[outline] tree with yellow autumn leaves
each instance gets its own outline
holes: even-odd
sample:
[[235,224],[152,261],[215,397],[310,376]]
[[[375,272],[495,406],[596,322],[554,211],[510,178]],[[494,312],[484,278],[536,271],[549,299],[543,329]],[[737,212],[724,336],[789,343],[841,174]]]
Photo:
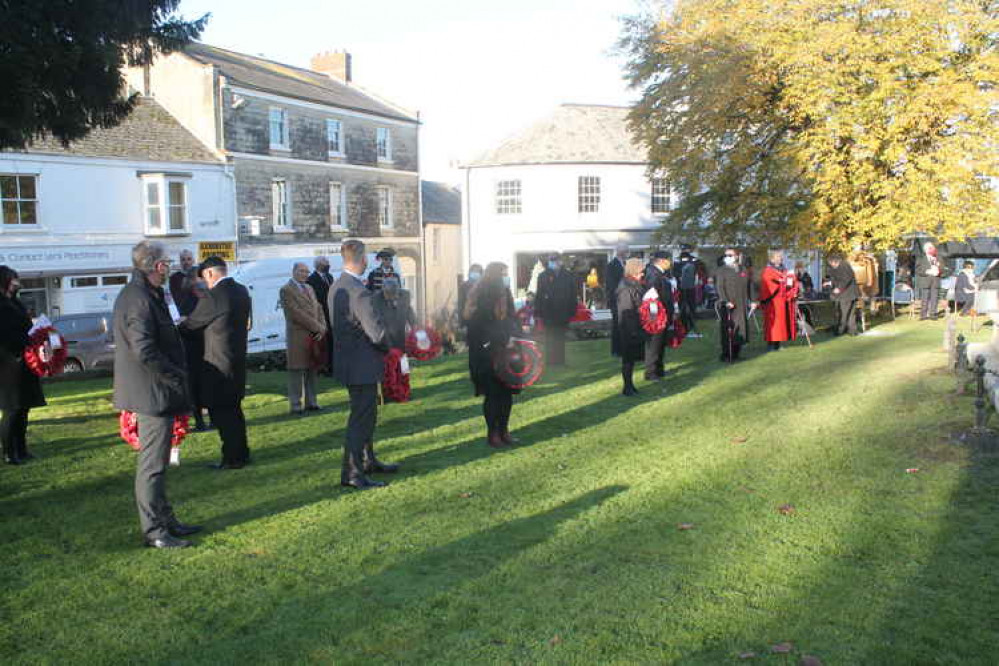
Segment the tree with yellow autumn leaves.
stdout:
[[666,237],[721,243],[839,249],[862,245],[874,250],[894,247],[908,234],[925,233],[943,240],[998,234],[999,121],[999,2],[992,0],[677,0],[656,3],[647,13],[626,20],[622,45],[629,58],[628,77],[642,95],[630,118],[635,137],[648,149],[651,174],[667,177],[678,196],[678,206],[663,223]]

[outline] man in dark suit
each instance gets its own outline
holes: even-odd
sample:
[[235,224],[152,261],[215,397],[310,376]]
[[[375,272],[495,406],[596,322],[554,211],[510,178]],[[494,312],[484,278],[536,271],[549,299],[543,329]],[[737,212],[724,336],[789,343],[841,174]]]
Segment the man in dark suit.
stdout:
[[247,288],[227,276],[226,262],[217,256],[207,257],[198,270],[199,277],[204,279],[209,289],[190,316],[180,324],[183,330],[204,332],[204,356],[200,367],[203,398],[222,441],[222,460],[211,467],[221,470],[242,468],[249,462],[250,454],[247,442],[246,425],[241,403],[245,395],[247,342],[252,306]]
[[[655,289],[662,304],[667,310],[668,321],[673,322],[675,314],[672,285],[669,271],[670,253],[663,251],[656,251],[646,269],[644,280],[646,289]],[[645,351],[645,379],[651,381],[661,381],[665,375],[664,360],[668,331],[664,330],[659,333],[650,335],[646,340]]]
[[333,376],[348,388],[350,411],[346,433],[340,485],[361,489],[384,486],[383,482],[370,479],[367,474],[379,472],[395,472],[399,466],[378,462],[373,449],[373,439],[377,416],[377,385],[383,380],[385,327],[372,306],[372,293],[366,287],[361,277],[366,269],[365,244],[357,240],[347,240],[342,245],[343,271],[329,291],[328,302],[332,327],[331,338],[334,349]]
[[856,302],[860,295],[853,268],[839,256],[831,256],[828,260],[827,280],[826,285],[832,287],[831,298],[836,304],[838,319],[836,335],[847,333],[851,335],[856,335]]
[[619,244],[615,250],[615,255],[608,264],[606,270],[606,286],[607,290],[606,299],[612,316],[611,351],[612,356],[620,356],[620,334],[618,321],[617,300],[616,291],[624,275],[624,266],[629,250],[627,244]]
[[114,304],[113,323],[115,343],[113,404],[116,409],[133,412],[137,415],[139,444],[135,485],[135,493],[142,531],[147,546],[158,548],[180,548],[190,546],[191,542],[178,538],[201,531],[201,527],[179,523],[166,496],[166,477],[175,417],[187,413],[190,407],[183,344],[168,307],[163,287],[167,281],[170,263],[163,243],[143,240],[132,249],[133,277],[121,291]]
[[[328,294],[330,286],[333,284],[334,280],[330,272],[330,264],[329,259],[325,256],[320,256],[315,259],[314,264],[315,271],[308,277],[307,282],[312,287],[323,310],[328,332],[330,329],[330,316],[328,302]],[[327,344],[327,348],[329,356],[328,369],[327,375],[332,376],[332,345]]]
[[565,365],[565,350],[566,334],[569,322],[576,312],[577,302],[577,292],[575,278],[572,273],[564,268],[561,258],[558,254],[553,254],[548,257],[547,268],[538,277],[535,305],[536,316],[543,322],[545,337],[545,363],[549,366]]

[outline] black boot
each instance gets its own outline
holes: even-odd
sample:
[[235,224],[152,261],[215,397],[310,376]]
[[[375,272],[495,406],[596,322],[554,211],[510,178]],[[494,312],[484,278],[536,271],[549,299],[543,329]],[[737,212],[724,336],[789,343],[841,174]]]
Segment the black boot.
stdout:
[[400,465],[396,464],[384,463],[378,460],[373,449],[373,443],[369,442],[364,447],[364,474],[379,473],[394,473],[398,471]]
[[341,473],[341,486],[350,487],[360,490],[385,486],[385,482],[375,481],[365,476],[362,465],[351,457],[345,447],[343,458]]

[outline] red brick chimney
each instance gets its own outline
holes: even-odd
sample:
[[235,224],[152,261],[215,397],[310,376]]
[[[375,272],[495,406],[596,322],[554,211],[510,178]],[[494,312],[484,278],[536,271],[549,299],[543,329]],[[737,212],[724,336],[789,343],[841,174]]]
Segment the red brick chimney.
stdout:
[[346,83],[352,82],[352,75],[351,54],[345,51],[341,52],[323,52],[312,57],[310,61],[310,68],[314,71],[325,74]]

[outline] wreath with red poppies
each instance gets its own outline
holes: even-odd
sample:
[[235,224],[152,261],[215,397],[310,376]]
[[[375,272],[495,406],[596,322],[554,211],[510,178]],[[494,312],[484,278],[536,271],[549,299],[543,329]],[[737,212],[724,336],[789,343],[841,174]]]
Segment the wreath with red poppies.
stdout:
[[667,328],[667,313],[666,309],[660,300],[650,298],[643,301],[639,311],[642,328],[648,333],[652,335],[660,333]]
[[442,346],[442,337],[431,327],[425,326],[410,331],[406,339],[405,351],[408,356],[419,361],[427,361],[432,360],[441,354]]
[[[141,447],[139,440],[137,413],[122,410],[119,420],[119,435],[133,450],[138,451]],[[179,447],[188,433],[189,415],[185,414],[175,416],[172,431],[171,447]]]
[[[50,326],[44,326],[38,328],[29,334],[29,342],[24,351],[24,359],[27,366],[34,374],[40,377],[49,377],[62,373],[68,353],[66,342],[62,335],[54,328]],[[53,335],[58,341],[58,346],[53,346]]]
[[402,372],[401,362],[403,355],[402,349],[392,348],[384,356],[384,375],[382,385],[382,395],[385,402],[409,402],[411,391],[409,374]]
[[536,343],[530,340],[512,339],[510,345],[499,350],[493,357],[493,367],[495,375],[499,382],[511,389],[518,390],[531,386],[539,380],[543,373],[544,366],[542,354]]

